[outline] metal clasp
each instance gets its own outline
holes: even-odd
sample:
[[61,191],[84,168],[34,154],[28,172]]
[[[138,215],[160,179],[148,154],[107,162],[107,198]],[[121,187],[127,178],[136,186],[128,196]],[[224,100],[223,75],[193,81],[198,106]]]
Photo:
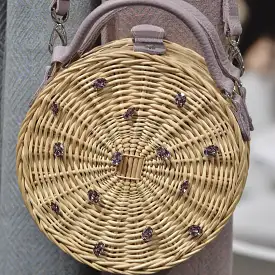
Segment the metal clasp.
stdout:
[[53,49],[57,38],[59,38],[63,47],[67,45],[67,34],[65,29],[64,24],[68,19],[69,18],[69,14],[68,12],[63,16],[61,17],[57,15],[55,8],[52,8],[51,11],[51,16],[53,20],[54,23],[54,27],[50,37],[48,48],[50,53],[52,54],[53,53]]
[[166,48],[163,40],[165,35],[165,33],[164,29],[157,26],[150,25],[146,24],[142,25],[138,25],[133,27],[131,31],[133,37],[134,51],[137,52],[142,52],[154,55],[161,55],[165,53],[166,52]]
[[228,52],[230,61],[232,61],[232,62],[236,67],[240,69],[241,76],[244,74],[245,70],[244,61],[240,50],[238,45],[239,45],[240,38],[236,38],[238,39],[236,40],[231,37],[228,37],[229,43],[229,47]]

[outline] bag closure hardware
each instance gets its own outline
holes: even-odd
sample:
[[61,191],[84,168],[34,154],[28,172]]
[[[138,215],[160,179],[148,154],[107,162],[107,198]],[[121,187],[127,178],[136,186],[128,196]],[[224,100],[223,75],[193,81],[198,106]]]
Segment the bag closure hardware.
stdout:
[[69,16],[69,12],[68,12],[63,16],[58,16],[55,8],[53,7],[51,10],[51,16],[54,23],[54,27],[50,37],[48,48],[48,49],[50,53],[52,55],[55,44],[57,38],[59,38],[61,42],[62,46],[67,46],[67,34],[64,25],[64,23],[68,20]]
[[244,76],[243,75],[245,71],[244,61],[240,50],[238,44],[239,46],[239,38],[236,40],[230,37],[227,37],[229,42],[228,53],[230,61],[240,70],[240,76]]
[[163,41],[165,34],[165,32],[163,28],[157,26],[149,25],[143,24],[145,25],[138,25],[132,28],[131,32],[133,36],[134,50],[134,51],[138,52],[142,52],[155,55],[160,55],[165,53],[166,49]]

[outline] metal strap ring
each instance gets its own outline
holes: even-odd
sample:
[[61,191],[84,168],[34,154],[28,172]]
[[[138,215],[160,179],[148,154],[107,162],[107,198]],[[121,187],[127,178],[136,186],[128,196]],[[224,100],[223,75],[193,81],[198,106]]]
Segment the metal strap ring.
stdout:
[[51,16],[54,22],[58,24],[62,24],[66,22],[68,20],[69,16],[69,12],[68,12],[63,16],[61,17],[57,15],[56,10],[57,9],[53,8],[51,10]]

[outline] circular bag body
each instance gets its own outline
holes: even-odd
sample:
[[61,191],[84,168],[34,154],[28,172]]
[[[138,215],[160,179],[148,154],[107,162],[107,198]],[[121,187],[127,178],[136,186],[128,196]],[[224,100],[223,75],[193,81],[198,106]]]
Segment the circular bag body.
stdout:
[[244,142],[229,102],[221,95],[208,71],[203,58],[192,50],[166,41],[167,53],[162,56],[134,52],[131,39],[123,39],[96,48],[57,73],[40,92],[27,114],[20,131],[17,149],[17,173],[23,198],[35,222],[51,241],[79,261],[99,270],[125,274],[148,274],[172,267],[188,259],[216,237],[232,214],[244,188],[248,170],[249,144]]

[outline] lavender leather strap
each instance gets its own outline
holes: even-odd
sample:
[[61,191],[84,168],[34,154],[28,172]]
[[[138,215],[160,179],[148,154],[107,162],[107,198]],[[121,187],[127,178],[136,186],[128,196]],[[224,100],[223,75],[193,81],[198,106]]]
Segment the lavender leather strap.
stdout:
[[[236,0],[223,0],[223,13],[224,31],[225,35],[236,36],[240,36],[242,31],[242,29],[239,17],[237,2]],[[55,7],[57,15],[63,16],[69,11],[70,1],[71,0],[53,0],[53,1],[50,8]]]
[[242,28],[239,16],[238,6],[236,0],[223,0],[223,16],[224,28],[224,32],[226,36],[234,37],[238,37],[240,36],[242,32]]
[[148,0],[112,0],[103,4],[92,12],[84,21],[77,32],[70,46],[64,48],[58,53],[62,54],[59,61],[66,64],[78,51],[83,43],[87,38],[87,34],[100,18],[109,12],[127,6],[141,5],[152,6],[163,9],[173,14],[183,21],[190,28],[202,47],[203,53],[207,63],[209,71],[216,82],[218,87],[224,90],[230,94],[232,91],[235,84],[234,82],[239,80],[240,73],[238,69],[232,65],[228,59],[223,46],[217,33],[214,27],[204,15],[191,5],[183,1],[182,1],[176,5],[174,1]]
[[[125,8],[120,8],[122,9],[118,9],[108,12],[110,13],[105,14],[95,23],[91,29],[82,45],[80,47],[78,51],[79,55],[80,54],[89,50],[94,47],[95,44],[102,30],[107,23],[118,13],[124,9]],[[56,62],[60,56],[60,55],[61,54],[57,53],[56,59],[55,56],[53,52],[52,61],[52,62]]]
[[[190,13],[195,16],[197,20],[209,35],[211,36],[213,47],[215,47],[220,60],[221,60],[221,66],[225,66],[224,70],[225,70],[234,78],[238,78],[239,74],[236,69],[231,66],[231,62],[228,62],[228,59],[226,53],[224,53],[223,47],[217,34],[215,29],[208,19],[198,10],[190,4],[186,3],[189,7]],[[103,27],[121,10],[114,10],[102,18],[101,18],[94,24],[93,28],[87,36],[85,43],[81,46],[79,52],[81,53],[91,49],[95,42],[98,37],[99,33],[95,32],[103,29]],[[58,61],[62,63],[60,53],[62,54],[65,50],[61,48],[56,50],[56,52],[54,53],[52,61]],[[186,6],[184,7],[182,3],[186,1],[170,0],[170,2],[173,1],[173,5],[180,10],[185,10]],[[237,29],[240,31],[241,33],[241,29]],[[225,1],[230,1],[228,0],[222,0]]]
[[53,0],[51,6],[49,7],[54,8],[55,8],[56,12],[57,15],[61,16],[65,16],[69,11],[70,4],[70,0]]

